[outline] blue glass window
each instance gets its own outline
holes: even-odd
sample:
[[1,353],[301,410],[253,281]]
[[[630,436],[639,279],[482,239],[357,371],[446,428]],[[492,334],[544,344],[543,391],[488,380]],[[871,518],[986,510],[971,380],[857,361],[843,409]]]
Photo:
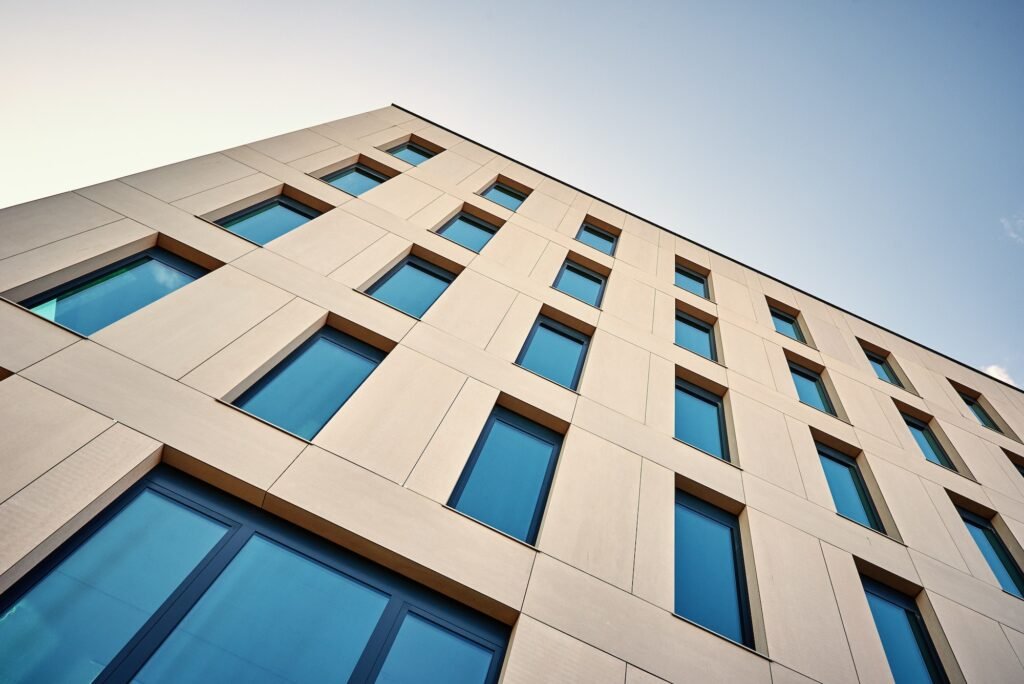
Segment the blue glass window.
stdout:
[[557,433],[498,406],[491,414],[473,450],[449,501],[449,506],[527,543],[535,540],[547,498],[562,439]]
[[206,270],[159,248],[153,248],[110,265],[24,301],[20,303],[40,316],[87,336],[109,325],[184,286],[205,274]]
[[553,285],[558,290],[595,307],[600,307],[606,280],[604,276],[567,259],[558,274]]
[[413,142],[405,142],[393,148],[388,150],[388,153],[414,166],[416,166],[433,157],[435,153]]
[[774,308],[770,308],[771,317],[776,331],[784,335],[802,343],[806,343],[805,337],[798,321],[796,317],[778,310]]
[[573,390],[577,388],[589,344],[589,337],[579,332],[541,315],[534,325],[517,359],[516,363],[526,369]]
[[998,535],[991,521],[958,507],[958,511],[968,530],[997,579],[1001,587],[1006,591],[1020,598],[1024,598],[1024,575],[1006,546]]
[[461,212],[438,230],[438,234],[475,252],[480,252],[498,230],[497,227],[465,212]]
[[800,401],[805,404],[835,416],[835,410],[826,390],[824,382],[819,374],[794,363],[789,362],[791,373]]
[[948,680],[942,668],[920,613],[915,604],[910,598],[874,581],[862,577],[867,600],[894,680],[896,684],[946,684]]
[[865,351],[866,356],[875,372],[877,377],[882,380],[898,387],[903,388],[903,384],[899,379],[887,358],[869,351]]
[[263,245],[300,226],[319,215],[320,212],[288,197],[278,196],[220,219],[216,223],[233,233],[259,245]]
[[1014,462],[1014,466],[1022,477],[1024,477],[1024,465]]
[[581,225],[577,234],[576,239],[581,242],[590,246],[610,256],[614,255],[617,241],[617,236],[603,229],[587,223]]
[[982,406],[979,400],[962,392],[957,392],[975,416],[981,425],[997,432],[1002,433],[1000,429],[992,418]]
[[526,199],[527,195],[500,182],[495,182],[480,195],[502,206],[511,211],[516,211]]
[[421,317],[447,288],[456,275],[415,256],[408,256],[375,283],[367,292],[372,297],[417,318]]
[[709,297],[707,277],[703,275],[679,265],[675,266],[675,285],[696,295],[706,299]]
[[442,682],[461,684],[495,684],[508,640],[508,627],[174,470],[160,465],[0,598],[0,681],[12,684],[41,682],[136,681],[152,684],[183,682]]
[[388,177],[361,164],[356,164],[327,175],[322,178],[327,183],[351,195],[358,196],[387,181]]
[[902,413],[903,418],[916,442],[925,456],[931,462],[955,470],[955,467],[931,429],[926,423]]
[[818,443],[817,449],[822,467],[837,511],[841,515],[883,533],[885,532],[878,514],[868,493],[867,488],[855,459]]
[[714,338],[714,330],[712,325],[681,312],[677,311],[675,325],[675,344],[711,360],[717,360]]
[[287,357],[234,402],[240,408],[305,439],[312,439],[341,407],[384,358],[383,352],[349,336],[329,328],[323,328]]
[[721,635],[752,648],[753,640],[738,521],[735,516],[704,501],[682,492],[677,492],[675,511],[675,613]]
[[681,380],[677,380],[675,402],[675,437],[685,443],[723,460],[730,460],[728,450],[723,399],[701,388]]

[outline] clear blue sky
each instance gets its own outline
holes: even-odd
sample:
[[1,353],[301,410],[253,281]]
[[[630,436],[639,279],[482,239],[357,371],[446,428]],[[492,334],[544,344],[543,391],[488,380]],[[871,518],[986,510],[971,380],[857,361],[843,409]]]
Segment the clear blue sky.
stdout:
[[1024,381],[1024,2],[672,2],[661,4],[581,2],[248,2],[91,3],[38,1],[6,6],[0,30],[0,207],[396,102],[634,212],[977,367],[997,366]]

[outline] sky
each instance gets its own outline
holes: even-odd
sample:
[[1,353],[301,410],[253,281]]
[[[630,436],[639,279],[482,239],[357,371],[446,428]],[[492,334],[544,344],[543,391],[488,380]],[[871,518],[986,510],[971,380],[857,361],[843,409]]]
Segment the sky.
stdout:
[[61,2],[0,0],[0,206],[12,205],[394,103],[945,354],[1024,386],[1024,3],[982,0],[767,2],[487,2],[291,1]]

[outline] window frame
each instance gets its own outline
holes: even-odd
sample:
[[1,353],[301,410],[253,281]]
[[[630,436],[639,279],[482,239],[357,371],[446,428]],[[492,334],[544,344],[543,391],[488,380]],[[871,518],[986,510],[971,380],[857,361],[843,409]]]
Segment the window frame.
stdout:
[[[820,459],[827,458],[845,467],[849,470],[855,488],[871,524],[867,526],[877,532],[887,535],[886,529],[868,488],[856,458],[850,456],[818,442],[814,442]],[[862,523],[842,513],[835,504],[835,496],[832,492],[831,484],[826,480],[837,514],[846,519],[864,527]]]
[[[608,277],[578,263],[567,257],[564,261],[551,286],[558,291],[576,300],[600,310],[608,280]],[[599,281],[599,288],[595,302],[589,302],[560,288],[559,285],[567,270],[572,270],[584,277]]]
[[401,625],[401,619],[411,607],[428,620],[446,627],[493,652],[486,684],[496,683],[508,646],[509,628],[463,604],[255,506],[161,463],[118,497],[0,596],[0,615],[7,611],[147,489],[227,527],[223,536],[98,675],[94,681],[129,681],[136,676],[253,536],[261,536],[306,559],[389,596],[387,604],[361,654],[351,677],[352,682],[369,681],[378,656],[388,654],[390,630]]
[[[590,247],[607,256],[614,257],[616,251],[618,246],[618,236],[585,220],[580,226],[575,237],[575,240]],[[610,251],[606,252],[601,249],[583,241],[579,237],[586,232],[594,233],[611,241]]]
[[[799,314],[794,315],[783,311],[774,306],[769,305],[769,310],[773,323],[773,327],[777,333],[808,346],[806,335],[799,319]],[[777,319],[781,319],[791,325],[796,333],[796,338],[778,329]]]
[[677,336],[674,340],[674,344],[679,347],[704,358],[717,363],[718,359],[717,343],[714,324],[704,321],[682,311],[677,309],[675,313],[675,321],[683,321],[693,327],[699,328],[708,334],[710,344],[711,356],[705,356],[679,343]]
[[[462,209],[436,230],[436,234],[474,253],[479,254],[484,249],[500,228]],[[445,235],[446,231],[460,219],[488,233],[489,236],[485,244],[478,251]]]
[[[1024,572],[997,530],[991,520],[970,511],[954,503],[958,513],[966,526],[973,525],[986,533],[986,537],[1002,563],[1007,574],[1017,589],[1016,594],[1008,590],[999,583],[1003,591],[1011,594],[1020,599],[1024,599]],[[969,534],[977,547],[977,542],[968,530]],[[979,551],[984,558],[985,555],[979,547]],[[986,556],[986,565],[991,566]]]
[[[577,330],[555,320],[541,313],[535,321],[516,359],[515,364],[527,371],[576,393],[589,350],[591,336]],[[535,338],[538,330],[541,326],[582,343],[582,350],[574,372],[571,385],[565,385],[522,365],[523,357]]]
[[473,448],[447,501],[447,506],[472,519],[477,519],[458,508],[458,503],[479,460],[487,439],[491,433],[496,422],[503,422],[540,440],[551,443],[555,448],[547,467],[542,482],[542,493],[538,498],[531,521],[526,539],[520,539],[483,521],[477,521],[527,545],[534,546],[548,501],[554,476],[564,443],[564,435],[531,420],[502,406],[494,406],[478,436]]
[[[479,196],[487,200],[496,204],[506,210],[515,213],[522,205],[529,196],[530,192],[523,192],[512,187],[507,183],[503,182],[499,179],[494,181],[478,194]],[[519,204],[515,209],[511,209],[487,196],[493,189],[498,189],[507,194],[519,199]]]
[[[412,166],[418,166],[434,157],[438,154],[417,143],[412,140],[406,140],[395,145],[387,149],[386,153]],[[416,153],[426,157],[424,160],[416,164],[414,164],[403,159],[394,153],[402,148],[412,149]]]
[[[673,425],[673,438],[688,446],[717,459],[732,463],[727,427],[725,401],[724,396],[717,395],[682,378],[676,376],[675,385],[675,390],[684,392],[694,397],[715,405],[717,409],[717,420],[719,428],[719,436],[720,448],[722,452],[721,456],[708,452],[693,444],[684,440],[675,433],[675,425]],[[675,395],[673,401],[677,401]],[[672,410],[675,411],[675,403]]]
[[357,161],[344,167],[331,172],[318,178],[334,188],[347,194],[352,197],[358,197],[361,195],[354,195],[332,184],[332,181],[341,177],[350,171],[357,170],[379,181],[378,185],[365,191],[362,194],[378,187],[389,180],[393,177],[371,168],[365,164]]
[[[877,378],[882,381],[901,389],[906,389],[895,368],[889,361],[889,357],[864,349],[865,355],[873,369]],[[882,366],[885,370],[886,377],[882,377],[879,373],[878,366]]]
[[980,397],[973,397],[957,388],[957,393],[981,426],[991,430],[999,434],[1004,434],[998,424],[985,407],[981,404]]
[[[228,224],[232,222],[238,223],[272,205],[280,205],[311,220],[322,215],[320,211],[284,194],[279,194],[211,222],[233,235],[261,247],[265,243],[259,243],[244,236],[232,230]],[[301,227],[301,225],[278,236],[278,238]]]
[[[921,612],[914,599],[909,596],[875,580],[861,575],[862,586],[866,594],[870,593],[883,600],[903,609],[910,614],[915,639],[920,649],[933,680],[941,684],[949,684],[948,676],[942,663]],[[872,619],[872,623],[881,642],[881,637],[873,612],[868,605],[868,609]],[[888,654],[886,653],[887,663],[888,667]]]
[[926,422],[902,411],[899,411],[909,431],[913,426],[926,433],[931,435],[934,445],[937,449],[939,460],[945,462],[937,463],[928,458],[911,432],[911,436],[922,455],[929,462],[959,473],[953,461],[940,441],[934,430],[931,429],[930,421]]
[[[810,407],[832,416],[838,418],[836,406],[829,393],[828,388],[821,373],[814,371],[791,360],[786,359],[792,374],[797,374],[807,380],[813,381],[819,389],[826,408],[822,409],[814,405],[808,404],[799,398],[799,391],[798,394],[798,399],[802,404]],[[794,379],[794,387],[796,386]]]
[[[369,296],[379,302],[415,319],[420,320],[446,291],[456,278],[458,274],[430,262],[425,259],[414,254],[408,254],[385,273],[374,281],[364,292]],[[378,298],[375,293],[382,287],[394,276],[406,266],[414,268],[447,282],[445,288],[423,313],[418,315],[407,312],[390,303]]]
[[[675,263],[674,278],[673,282],[674,286],[704,299],[710,301],[710,288],[708,276],[680,264]],[[703,294],[696,293],[678,284],[675,280],[675,275],[683,275],[695,280],[699,279],[702,285]]]

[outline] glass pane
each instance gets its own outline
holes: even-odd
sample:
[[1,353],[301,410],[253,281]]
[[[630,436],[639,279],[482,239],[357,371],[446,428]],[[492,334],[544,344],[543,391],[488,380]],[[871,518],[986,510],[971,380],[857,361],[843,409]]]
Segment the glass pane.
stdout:
[[439,681],[448,684],[484,684],[490,668],[493,652],[450,631],[411,613],[406,615],[384,663],[375,681],[381,684],[432,684]]
[[947,456],[931,430],[926,426],[919,425],[917,422],[907,422],[911,433],[927,460],[949,468],[953,467]]
[[388,596],[259,536],[253,536],[141,670],[136,680],[148,684],[156,682],[347,682],[388,602]]
[[616,240],[614,236],[608,234],[585,225],[582,227],[577,236],[577,240],[609,255],[613,254]]
[[898,386],[902,386],[887,360],[871,355],[868,358],[878,377],[882,380]]
[[407,261],[398,268],[394,270],[370,289],[368,293],[375,298],[417,318],[422,316],[450,284],[450,279],[443,278],[413,262]]
[[430,158],[434,155],[423,148],[413,144],[408,143],[404,143],[389,151],[392,155],[415,166]]
[[32,308],[33,312],[67,327],[83,335],[89,335],[134,312],[193,281],[193,277],[150,257],[146,256]]
[[797,341],[804,342],[804,337],[795,318],[773,310],[771,312],[775,330]]
[[980,404],[978,401],[973,398],[961,395],[970,409],[982,425],[996,431],[999,431],[999,429],[993,420]]
[[675,407],[675,436],[682,441],[717,457],[725,459],[720,420],[720,404],[677,387]]
[[521,194],[497,183],[485,191],[482,196],[512,211],[516,211],[521,205],[526,198]]
[[897,684],[929,683],[940,681],[932,672],[929,666],[929,660],[922,648],[920,628],[917,616],[911,613],[904,608],[871,592],[867,592],[867,599],[894,679]]
[[331,185],[352,195],[358,196],[382,183],[381,177],[358,167],[352,167],[335,174],[328,176],[324,179]]
[[225,526],[149,490],[143,491],[0,617],[0,682],[72,682],[93,680],[115,656],[225,534]]
[[744,641],[742,609],[739,593],[733,528],[681,504],[677,504],[675,515],[675,612],[715,632],[741,643]]
[[675,340],[677,344],[706,358],[711,359],[715,358],[714,346],[711,331],[705,327],[685,318],[677,317],[675,325]]
[[274,203],[223,224],[226,229],[258,244],[263,245],[309,221],[309,217],[281,203]]
[[697,274],[677,268],[675,272],[675,285],[703,298],[708,297],[706,278]]
[[555,288],[593,306],[599,305],[604,284],[604,279],[590,274],[572,265],[566,264],[560,272],[555,283]]
[[443,236],[473,251],[478,252],[487,244],[495,231],[484,228],[477,222],[463,215],[459,215],[437,232]]
[[522,366],[542,376],[572,389],[576,388],[576,375],[584,349],[583,342],[543,325],[538,325],[523,351],[518,362]]
[[290,355],[235,402],[237,406],[265,420],[304,438],[311,439],[341,407],[379,363],[355,352],[319,334]]
[[820,459],[832,496],[837,512],[868,527],[880,529],[873,514],[870,510],[869,503],[858,474],[850,465],[843,463],[823,454],[819,454]]
[[805,404],[809,405],[830,414],[834,413],[826,392],[823,381],[819,378],[791,369],[791,373],[800,401]]
[[965,520],[965,524],[1003,589],[1019,597],[1024,598],[1024,584],[1022,580],[1020,571],[1005,546],[990,526],[981,526],[970,520]]
[[536,510],[548,494],[545,488],[547,474],[560,446],[557,442],[542,439],[499,418],[495,418],[475,449],[476,457],[461,492],[457,492],[451,505],[470,516],[519,539],[532,543],[531,526]]

